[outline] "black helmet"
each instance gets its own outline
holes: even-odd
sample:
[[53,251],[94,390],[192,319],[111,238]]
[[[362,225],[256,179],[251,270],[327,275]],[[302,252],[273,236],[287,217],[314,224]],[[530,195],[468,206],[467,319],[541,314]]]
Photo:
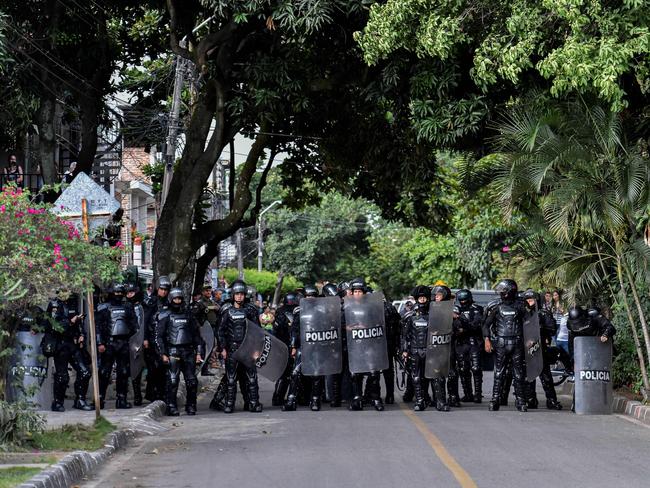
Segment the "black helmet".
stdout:
[[110,290],[110,293],[114,295],[116,294],[120,294],[124,295],[126,292],[126,288],[124,284],[118,283],[117,284],[113,284]]
[[139,289],[138,285],[132,283],[128,283],[126,284],[125,285],[125,293],[134,292],[138,293]]
[[246,284],[243,280],[239,280],[239,279],[234,281],[231,287],[231,292],[233,295],[237,293],[242,293],[246,294],[248,290]]
[[585,310],[581,307],[576,306],[569,309],[568,317],[567,326],[571,331],[575,332],[579,332],[583,331],[589,327],[588,315]]
[[323,286],[322,291],[323,296],[328,297],[333,296],[337,296],[338,294],[338,289],[335,283],[328,283]]
[[345,297],[350,286],[348,282],[343,281],[337,285],[338,294],[341,298]]
[[285,295],[283,303],[288,306],[297,306],[298,302],[298,298],[297,296],[294,292],[290,292]]
[[529,299],[533,299],[537,302],[539,298],[539,294],[532,289],[528,287],[523,293],[523,299],[527,300]]
[[362,290],[365,294],[367,290],[365,280],[362,278],[356,278],[352,280],[351,279],[349,286],[350,289],[355,290]]
[[504,279],[499,282],[496,287],[497,292],[503,300],[513,300],[517,297],[518,289],[517,283],[511,279]]
[[592,318],[595,318],[601,315],[601,311],[598,307],[594,306],[592,307],[590,307],[587,311],[588,316]]
[[313,285],[306,285],[304,286],[305,296],[308,297],[318,297],[319,293],[318,294],[318,289]]
[[438,293],[442,294],[442,301],[446,301],[451,299],[451,295],[452,295],[450,288],[444,285],[436,285],[438,286],[434,286],[431,292],[431,298],[435,301],[435,297]]
[[172,286],[172,284],[168,276],[160,276],[158,282],[158,287],[159,289],[170,290]]
[[168,298],[169,302],[174,302],[172,301],[176,298],[181,298],[183,301],[184,299],[183,289],[176,287],[171,289]]
[[416,300],[416,302],[418,298],[423,296],[427,298],[427,301],[429,301],[431,297],[431,293],[429,287],[428,287],[424,285],[416,285],[411,292],[411,296],[413,296]]
[[471,305],[473,302],[473,297],[471,291],[467,289],[461,289],[456,293],[456,297],[458,301],[461,306]]

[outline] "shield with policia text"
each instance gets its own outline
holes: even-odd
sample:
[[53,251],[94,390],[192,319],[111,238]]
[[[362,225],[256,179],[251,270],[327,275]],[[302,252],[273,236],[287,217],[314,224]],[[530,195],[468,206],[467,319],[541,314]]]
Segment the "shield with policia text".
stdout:
[[18,331],[16,335],[14,349],[9,361],[9,366],[6,379],[6,399],[11,402],[22,400],[32,402],[43,408],[48,408],[52,400],[52,375],[47,373],[49,360],[41,354],[41,343],[44,333],[33,333],[29,331]]
[[204,343],[205,349],[203,360],[201,367],[207,361],[208,361],[213,348],[214,348],[215,340],[214,331],[211,324],[206,320],[200,328],[200,334],[202,339]]
[[256,367],[259,374],[272,381],[277,381],[282,375],[286,367],[288,360],[288,348],[283,342],[270,334],[261,327],[247,319],[247,328],[245,337],[238,349],[233,353],[233,357],[247,367],[251,368]]
[[575,408],[575,414],[595,415],[612,414],[613,410],[613,385],[611,376],[612,370],[612,347],[611,340],[604,343],[597,337],[578,337],[574,338]]
[[540,330],[539,317],[537,310],[524,319],[523,330],[526,372],[526,381],[530,382],[534,380],[541,374],[543,367],[543,361]]
[[303,298],[300,302],[300,338],[302,361],[302,374],[308,376],[323,376],[341,373],[342,367],[341,311],[340,298],[336,296],[331,297]]
[[425,377],[431,379],[446,378],[449,372],[451,352],[451,344],[453,317],[453,308],[454,304],[453,300],[448,300],[439,302],[431,302],[429,309],[429,314],[425,368]]
[[346,296],[344,304],[349,369],[352,374],[360,373],[375,372],[388,369],[389,365],[386,337],[386,332],[384,316],[383,293],[373,293],[357,296]]
[[129,338],[130,362],[130,370],[131,378],[136,378],[140,373],[144,367],[145,363],[144,358],[144,350],[143,346],[145,329],[144,324],[144,313],[141,305],[136,305],[134,309],[136,315],[138,326],[137,332]]

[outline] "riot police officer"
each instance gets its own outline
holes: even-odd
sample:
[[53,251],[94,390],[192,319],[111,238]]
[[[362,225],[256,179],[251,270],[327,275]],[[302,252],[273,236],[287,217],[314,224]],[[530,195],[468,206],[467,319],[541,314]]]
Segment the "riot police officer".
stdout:
[[[273,326],[273,335],[283,342],[289,349],[291,346],[291,330],[294,319],[294,311],[298,304],[297,295],[293,292],[288,292],[283,299],[283,305],[276,310]],[[293,361],[289,360],[282,376],[276,381],[272,401],[272,406],[283,406],[288,389],[293,366]]]
[[238,363],[233,357],[233,353],[238,349],[245,337],[247,325],[247,320],[253,322],[252,326],[260,326],[258,313],[255,306],[245,303],[247,289],[246,284],[243,280],[236,280],[232,285],[231,289],[233,294],[233,305],[225,310],[218,331],[218,338],[219,344],[225,364],[227,384],[224,413],[233,413],[237,389],[236,383],[238,370],[244,369],[247,378],[248,398],[248,409],[252,412],[261,412],[263,407],[259,400],[259,391],[257,377],[257,372],[255,368],[246,368]]
[[145,335],[144,345],[145,351],[145,361],[147,369],[147,383],[146,387],[145,398],[151,402],[165,399],[165,368],[155,350],[155,325],[158,313],[166,309],[168,305],[168,295],[171,288],[171,280],[166,276],[160,276],[158,280],[158,287],[156,293],[146,298],[143,302],[144,313]]
[[600,337],[601,342],[606,342],[612,339],[616,332],[616,330],[612,323],[605,317],[600,312],[597,308],[591,308],[587,310],[581,307],[577,306],[569,310],[567,325],[569,332],[569,344],[570,354],[573,359],[574,349],[573,341],[575,337],[592,336]]
[[[133,308],[136,316],[138,327],[145,327],[144,316],[144,309],[142,305],[142,293],[140,290],[138,285],[131,283],[125,284],[126,292],[126,300]],[[141,406],[143,402],[141,389],[142,371],[140,371],[134,378],[132,370],[131,375],[134,397],[133,405],[137,406]]]
[[389,361],[389,365],[388,369],[382,371],[386,388],[385,404],[394,404],[395,369],[394,368],[395,358],[400,352],[401,317],[393,305],[384,298],[384,313],[386,322],[387,342]]
[[196,415],[198,384],[195,371],[197,363],[201,362],[203,353],[200,349],[202,345],[198,324],[191,313],[185,308],[184,303],[183,291],[179,288],[173,288],[169,294],[169,304],[168,309],[161,312],[158,316],[155,329],[155,343],[157,352],[161,357],[162,362],[167,366],[166,375],[166,394],[167,416],[178,416],[177,395],[181,372],[184,378],[186,387],[186,401],[185,408],[187,415]]
[[[416,301],[414,308],[403,319],[404,324],[403,328],[404,332],[401,348],[403,357],[408,363],[408,370],[412,380],[413,389],[415,400],[414,411],[422,411],[426,409],[427,405],[425,394],[428,388],[428,381],[425,377],[425,369],[429,314],[429,308],[431,292],[428,286],[418,285],[412,290],[411,294]],[[444,410],[442,403],[439,409]]]
[[[456,369],[455,348],[455,342],[452,328],[452,338],[448,378],[435,378],[430,381],[432,387],[433,399],[437,410],[442,411],[449,411],[449,406],[460,407],[460,401],[458,391],[458,374]],[[452,293],[450,288],[445,285],[435,285],[431,291],[431,298],[437,302],[452,300]],[[447,399],[447,388],[449,391],[449,399]]]
[[[375,371],[363,374],[352,374],[351,377],[353,398],[349,406],[349,410],[363,410],[363,380],[364,376],[368,376],[367,383],[367,391],[368,397],[375,410],[380,411],[384,411],[384,405],[381,398],[380,383],[380,371]],[[362,278],[356,278],[350,281],[349,288],[354,296],[358,296],[363,295],[367,292],[367,288],[365,282]]]
[[[283,407],[283,411],[292,411],[296,410],[297,399],[301,383],[306,386],[309,379],[304,377],[301,370],[302,363],[301,359],[300,340],[300,305],[294,309],[293,316],[293,321],[290,331],[290,350],[294,365],[291,373],[289,389],[286,402]],[[312,411],[319,411],[321,408],[321,397],[323,390],[323,376],[315,376],[311,378],[311,397],[309,404]],[[318,291],[316,287],[312,285],[307,285],[304,287],[305,293],[305,297],[318,297]]]
[[[483,308],[474,302],[471,291],[466,289],[460,289],[456,295],[459,305],[455,313],[453,326],[454,330],[456,359],[458,373],[460,377],[464,395],[461,401],[478,403],[482,403],[482,379],[481,352],[483,345],[482,331],[483,315]],[[472,376],[474,387],[474,392],[472,395]]]
[[75,396],[73,408],[86,411],[92,410],[91,406],[86,403],[86,396],[90,379],[92,375],[89,363],[84,354],[84,350],[86,339],[82,324],[83,320],[83,315],[70,316],[66,305],[58,296],[49,302],[46,313],[51,320],[44,321],[45,329],[45,335],[51,339],[52,350],[45,355],[54,358],[55,371],[54,375],[52,411],[57,412],[65,411],[64,405],[65,395],[69,381],[68,368],[69,363],[76,372],[76,379],[74,384]]
[[[526,303],[526,308],[532,313],[537,313],[539,318],[541,343],[543,363],[542,371],[539,377],[546,396],[546,404],[548,409],[555,410],[562,410],[562,405],[558,402],[550,367],[550,363],[548,349],[557,331],[557,324],[550,312],[540,306],[540,299],[538,293],[531,289],[528,289],[524,292],[523,297]],[[538,403],[536,392],[536,379],[527,384],[528,393],[527,404],[528,408],[537,409]]]
[[505,279],[498,283],[496,289],[500,296],[499,300],[489,304],[483,326],[483,333],[486,353],[495,352],[494,381],[492,399],[489,404],[489,411],[499,410],[501,392],[503,385],[505,371],[508,361],[512,363],[515,390],[516,408],[522,412],[527,411],[525,396],[525,373],[523,331],[523,323],[526,311],[521,301],[517,301],[518,286],[513,279]]
[[103,409],[107,389],[110,382],[111,374],[114,364],[116,367],[116,409],[122,409],[131,408],[131,404],[127,401],[130,360],[129,339],[137,331],[138,325],[134,309],[129,303],[124,301],[126,288],[121,284],[115,284],[109,292],[109,301],[100,305],[97,309],[97,342],[100,359],[99,377],[100,405]]

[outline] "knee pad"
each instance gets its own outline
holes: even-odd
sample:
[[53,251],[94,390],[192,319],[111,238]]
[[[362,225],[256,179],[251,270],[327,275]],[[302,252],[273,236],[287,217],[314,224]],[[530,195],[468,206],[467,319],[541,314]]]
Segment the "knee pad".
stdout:
[[68,384],[70,378],[67,372],[65,373],[55,373],[54,376],[54,381],[58,383]]
[[169,372],[168,376],[168,380],[170,384],[170,385],[175,386],[178,384],[179,377],[180,376],[176,373]]

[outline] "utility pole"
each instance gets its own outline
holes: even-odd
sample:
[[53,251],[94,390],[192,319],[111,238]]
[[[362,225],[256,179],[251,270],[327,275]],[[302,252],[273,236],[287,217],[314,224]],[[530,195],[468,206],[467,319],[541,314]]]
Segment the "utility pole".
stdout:
[[262,221],[262,216],[269,210],[276,205],[283,202],[280,200],[276,200],[260,212],[258,219],[258,272],[262,272],[263,248]]
[[[165,166],[161,199],[161,207],[163,209],[169,189],[173,173],[178,135],[181,98],[184,83],[185,69],[185,59],[177,54],[176,59],[175,77],[172,104],[169,116],[167,141],[165,157]],[[182,46],[185,41],[181,41]]]

